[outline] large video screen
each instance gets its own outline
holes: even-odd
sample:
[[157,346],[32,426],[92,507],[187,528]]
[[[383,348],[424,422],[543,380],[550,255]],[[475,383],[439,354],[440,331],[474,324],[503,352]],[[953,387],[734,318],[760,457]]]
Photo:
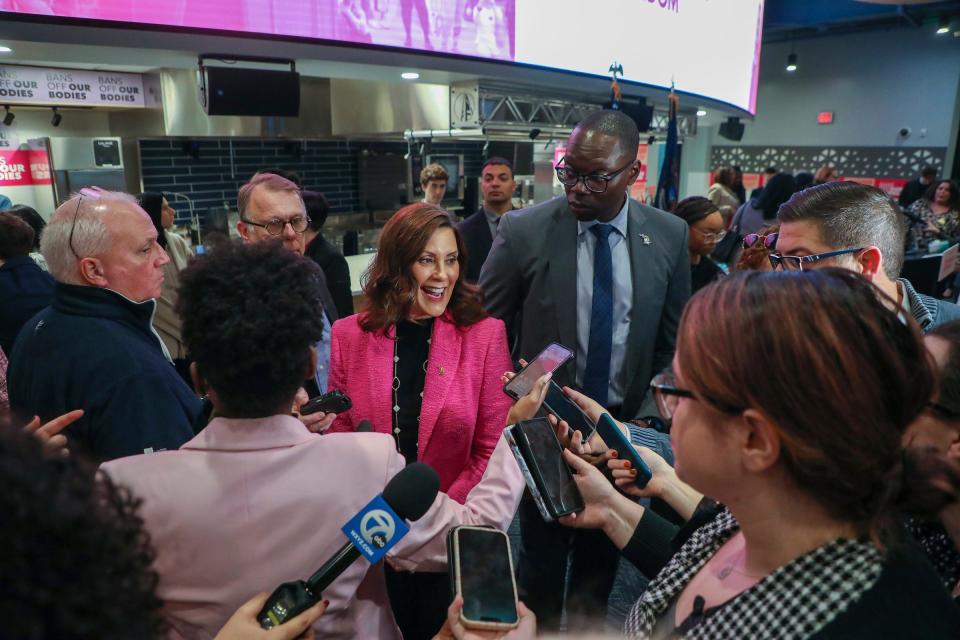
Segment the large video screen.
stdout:
[[724,102],[754,113],[764,0],[549,0],[214,0],[0,0],[0,11],[40,15],[299,37],[463,55],[604,76],[614,61],[624,66],[624,80],[664,87],[674,84],[678,90]]

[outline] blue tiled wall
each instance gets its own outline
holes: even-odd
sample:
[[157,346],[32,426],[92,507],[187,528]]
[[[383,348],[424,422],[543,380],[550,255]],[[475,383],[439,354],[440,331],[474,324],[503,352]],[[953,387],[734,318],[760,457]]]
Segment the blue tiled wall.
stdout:
[[[301,141],[241,139],[232,139],[233,155],[231,166],[230,138],[199,138],[188,141],[180,138],[141,139],[139,149],[144,190],[181,193],[191,198],[198,213],[204,217],[208,209],[226,206],[235,210],[237,190],[260,168],[275,167],[295,171],[301,175],[305,188],[320,191],[327,196],[334,214],[360,213],[357,171],[358,154],[365,149],[380,153],[406,153],[408,147],[402,142],[366,142],[339,140],[309,140]],[[466,176],[478,176],[481,168],[482,143],[471,142],[433,143],[436,153],[463,153],[464,167]],[[191,142],[196,145],[199,158],[190,157],[183,144]],[[187,214],[185,204],[172,199],[170,203],[178,209],[178,217]],[[293,152],[294,142],[300,142],[300,157]]]

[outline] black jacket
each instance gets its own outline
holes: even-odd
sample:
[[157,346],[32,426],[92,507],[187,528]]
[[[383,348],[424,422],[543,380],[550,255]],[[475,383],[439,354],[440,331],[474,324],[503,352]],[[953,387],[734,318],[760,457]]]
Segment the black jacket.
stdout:
[[8,384],[11,407],[21,417],[38,415],[45,421],[77,408],[83,408],[86,415],[64,431],[73,446],[84,450],[100,461],[153,451],[178,448],[194,436],[194,425],[201,414],[201,401],[177,373],[165,355],[160,339],[151,326],[156,302],[135,303],[110,290],[59,283],[55,285],[53,303],[26,324],[9,358]]
[[353,314],[353,300],[349,268],[344,256],[329,242],[319,233],[307,246],[304,255],[310,258],[321,267],[325,276],[327,288],[336,310],[336,317],[328,311],[328,316],[332,318],[331,323],[338,318],[343,318]]
[[28,255],[7,260],[0,268],[0,346],[6,354],[10,354],[17,335],[24,324],[32,317],[50,304],[53,295],[54,283],[53,278],[39,267]]
[[484,209],[481,207],[474,213],[462,221],[458,226],[466,244],[468,263],[466,278],[470,283],[476,283],[479,279],[481,270],[491,248],[493,240]]

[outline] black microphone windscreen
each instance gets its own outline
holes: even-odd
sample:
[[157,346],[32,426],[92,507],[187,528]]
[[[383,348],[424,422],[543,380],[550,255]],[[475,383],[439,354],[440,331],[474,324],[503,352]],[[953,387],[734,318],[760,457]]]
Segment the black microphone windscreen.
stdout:
[[413,521],[417,520],[427,512],[432,504],[439,490],[440,483],[439,476],[430,466],[421,462],[415,462],[408,465],[391,479],[385,487],[382,493],[384,499],[397,515],[406,520]]
[[357,432],[373,432],[373,427],[369,420],[362,420],[358,425],[355,430]]

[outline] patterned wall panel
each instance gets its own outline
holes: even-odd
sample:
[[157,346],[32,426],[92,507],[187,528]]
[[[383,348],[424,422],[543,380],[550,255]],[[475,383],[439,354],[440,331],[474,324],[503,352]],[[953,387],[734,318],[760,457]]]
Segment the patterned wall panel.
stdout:
[[843,177],[886,178],[900,178],[913,179],[924,165],[931,165],[943,170],[946,154],[946,147],[830,147],[798,146],[794,147],[734,146],[713,146],[710,166],[738,165],[747,173],[759,173],[769,166],[791,173],[803,171],[815,172],[822,165],[836,166]]
[[[178,138],[140,139],[140,163],[144,190],[181,193],[191,198],[202,220],[209,209],[223,207],[235,209],[238,188],[260,168],[278,167],[299,172],[306,188],[323,192],[329,200],[332,214],[361,213],[358,173],[358,155],[365,150],[380,154],[405,154],[408,146],[403,142],[368,142],[349,140],[318,140],[292,141],[272,139],[200,138],[189,140]],[[459,153],[464,155],[464,169],[467,176],[479,176],[482,163],[483,142],[456,141],[434,143],[433,148],[436,153]],[[170,204],[178,210],[178,218],[186,215],[186,206],[182,201],[172,200]]]

